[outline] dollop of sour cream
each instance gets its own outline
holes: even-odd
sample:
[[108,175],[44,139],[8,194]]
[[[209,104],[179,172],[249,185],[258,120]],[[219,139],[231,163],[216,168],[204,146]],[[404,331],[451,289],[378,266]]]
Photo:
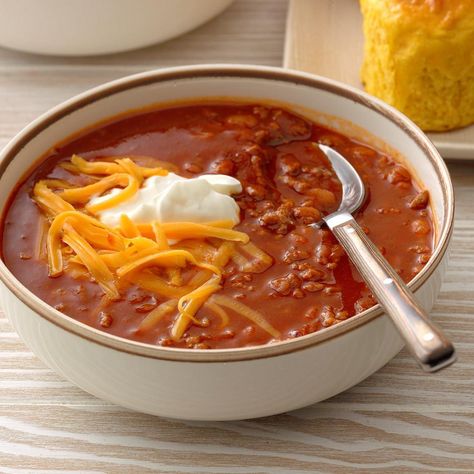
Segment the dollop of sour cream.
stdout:
[[[242,189],[241,183],[235,178],[225,175],[202,175],[196,178],[188,179],[170,172],[167,176],[153,176],[146,179],[141,187],[133,197],[114,207],[101,211],[98,215],[99,219],[105,224],[112,227],[119,227],[121,214],[126,214],[135,224],[145,224],[155,222],[190,222],[201,223],[220,220],[231,220],[237,225],[240,221],[240,209],[236,202],[230,195],[240,193]],[[96,204],[121,191],[117,188],[113,188],[109,194],[93,198],[89,203]]]

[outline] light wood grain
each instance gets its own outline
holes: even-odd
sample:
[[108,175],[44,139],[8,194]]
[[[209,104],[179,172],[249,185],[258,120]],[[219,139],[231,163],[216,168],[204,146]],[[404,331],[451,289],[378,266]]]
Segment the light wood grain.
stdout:
[[[289,7],[285,48],[284,63],[285,67],[314,73],[332,78],[362,89],[359,72],[362,59],[363,46],[362,21],[358,0],[290,0]],[[474,125],[457,130],[440,133],[430,133],[429,136],[446,158],[474,160]]]
[[[432,315],[456,343],[460,362],[445,371],[434,375],[422,374],[405,350],[383,369],[354,388],[327,401],[292,413],[251,421],[227,423],[198,423],[167,420],[135,413],[96,399],[70,384],[44,366],[21,342],[6,319],[0,316],[0,472],[9,474],[52,473],[287,473],[474,472],[474,208],[473,204],[474,166],[466,163],[451,163],[450,168],[456,188],[457,211],[452,258],[446,280]],[[286,2],[282,0],[243,0],[237,2],[219,18],[182,38],[137,52],[95,59],[81,58],[72,60],[44,58],[0,50],[0,145],[36,116],[58,102],[93,85],[130,73],[159,66],[212,61],[242,62],[279,65],[282,58]]]

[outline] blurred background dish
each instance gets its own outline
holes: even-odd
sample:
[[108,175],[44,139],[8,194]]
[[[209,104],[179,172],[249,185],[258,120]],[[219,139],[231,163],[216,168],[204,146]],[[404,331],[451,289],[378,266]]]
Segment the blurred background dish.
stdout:
[[82,0],[0,0],[0,45],[6,47],[31,53],[72,56],[96,55],[120,52],[143,47],[166,40],[184,33],[202,24],[220,13],[230,5],[233,0]]

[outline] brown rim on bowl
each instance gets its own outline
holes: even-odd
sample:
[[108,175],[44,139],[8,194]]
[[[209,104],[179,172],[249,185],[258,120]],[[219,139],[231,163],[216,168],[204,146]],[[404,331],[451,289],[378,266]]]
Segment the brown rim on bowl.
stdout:
[[[447,168],[433,144],[415,124],[391,107],[359,90],[322,77],[277,68],[233,65],[216,65],[212,66],[193,66],[165,69],[134,75],[102,85],[77,96],[50,110],[33,122],[12,139],[0,155],[0,178],[19,151],[38,134],[54,123],[75,111],[94,102],[123,91],[159,82],[206,77],[242,77],[293,83],[323,90],[347,98],[368,108],[388,119],[405,132],[422,150],[435,169],[443,190],[445,219],[437,234],[439,238],[430,261],[416,277],[408,283],[413,292],[418,289],[434,271],[446,252],[453,227],[454,199],[452,186]],[[93,342],[116,350],[150,358],[191,362],[227,362],[271,357],[297,351],[345,334],[350,331],[364,325],[383,314],[381,307],[377,305],[334,326],[303,336],[266,345],[240,348],[205,350],[169,348],[142,343],[108,334],[79,322],[59,312],[38,298],[20,283],[0,259],[0,280],[19,300],[43,318],[69,332]]]

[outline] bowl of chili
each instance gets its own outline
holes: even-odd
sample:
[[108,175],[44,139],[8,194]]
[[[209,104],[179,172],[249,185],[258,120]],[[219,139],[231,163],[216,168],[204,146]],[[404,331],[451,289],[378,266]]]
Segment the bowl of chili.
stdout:
[[[145,413],[185,419],[220,420],[251,418],[279,413],[320,401],[353,386],[387,363],[404,344],[327,228],[315,230],[308,226],[337,207],[341,187],[317,145],[328,144],[343,153],[361,174],[370,196],[355,217],[428,310],[432,307],[442,281],[453,223],[454,201],[450,178],[442,159],[426,136],[402,114],[364,93],[325,78],[275,68],[219,65],[164,69],[128,77],[93,89],[52,109],[25,128],[2,150],[0,172],[2,212],[1,295],[5,312],[24,341],[49,366],[93,395]],[[194,209],[183,217],[149,223],[126,194],[146,192],[158,182],[163,195],[176,196],[181,209]],[[238,218],[197,220],[199,212],[215,213],[214,203],[193,207],[201,196],[175,190],[185,185],[222,198],[231,178],[238,185],[224,197],[233,202]],[[164,204],[163,216],[171,204]]]

